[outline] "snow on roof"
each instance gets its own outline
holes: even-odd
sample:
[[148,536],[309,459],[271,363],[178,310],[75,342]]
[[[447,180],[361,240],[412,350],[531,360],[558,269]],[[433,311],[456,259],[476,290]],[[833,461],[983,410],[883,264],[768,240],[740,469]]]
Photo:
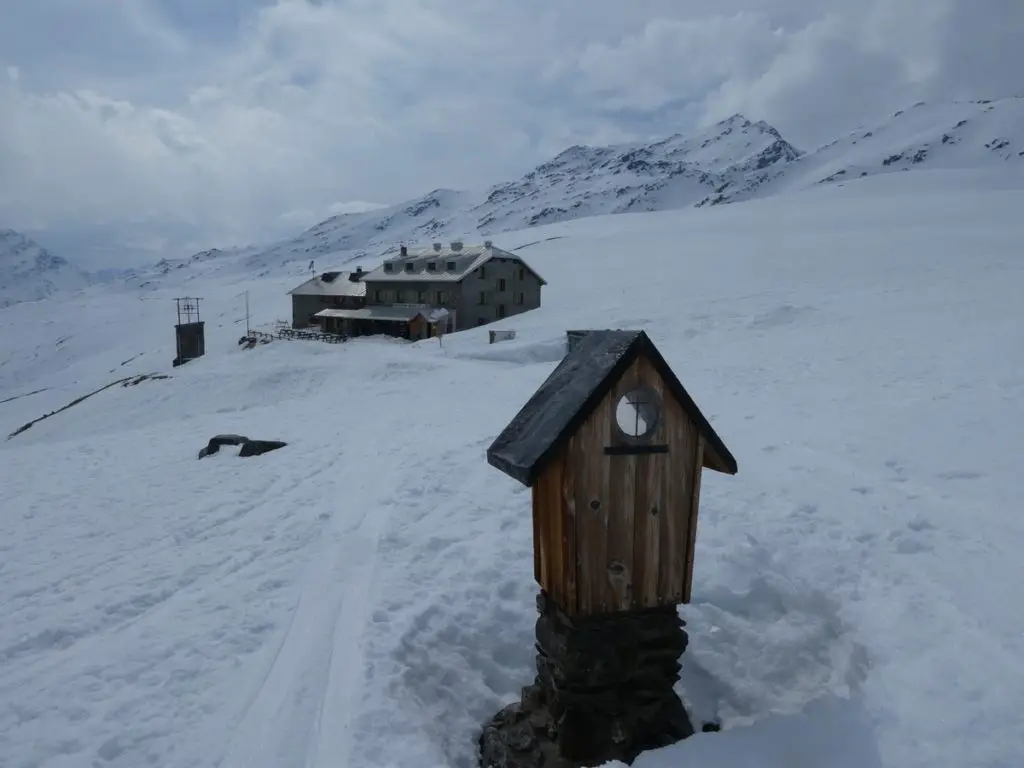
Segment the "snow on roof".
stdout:
[[450,313],[447,309],[408,305],[399,305],[395,306],[375,306],[358,309],[325,309],[318,312],[313,316],[324,318],[335,318],[359,320],[374,320],[407,322],[413,319],[418,315],[423,317],[429,322],[435,322],[445,317]]
[[[362,279],[369,273],[364,272],[356,273],[350,271],[328,270],[306,281],[289,292],[292,295],[331,296],[366,296],[366,286]],[[356,276],[360,279],[354,280],[350,278]]]
[[439,248],[408,248],[405,256],[395,256],[385,260],[383,264],[366,274],[364,280],[368,282],[458,282],[482,265],[495,258],[516,260],[521,263],[540,280],[543,285],[547,283],[521,256],[489,244],[465,246],[453,250],[450,245]]

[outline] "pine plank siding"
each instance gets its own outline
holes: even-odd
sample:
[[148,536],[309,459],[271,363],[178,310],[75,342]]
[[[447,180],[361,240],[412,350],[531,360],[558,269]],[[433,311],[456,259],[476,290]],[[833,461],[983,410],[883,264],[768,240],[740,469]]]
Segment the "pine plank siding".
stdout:
[[[643,332],[592,331],[577,339],[575,346],[488,450],[488,462],[532,488],[535,579],[569,616],[594,616],[686,603],[691,595],[701,473],[703,466],[735,475],[737,463]],[[615,417],[622,398],[629,393],[642,393],[633,399],[639,414],[642,405],[654,424],[639,434],[629,434]]]

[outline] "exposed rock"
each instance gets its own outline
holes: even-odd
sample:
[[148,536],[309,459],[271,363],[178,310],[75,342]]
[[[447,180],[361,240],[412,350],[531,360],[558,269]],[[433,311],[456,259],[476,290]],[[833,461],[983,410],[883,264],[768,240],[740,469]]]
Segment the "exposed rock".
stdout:
[[248,441],[248,438],[240,435],[230,434],[222,434],[212,437],[204,448],[200,450],[198,457],[200,459],[206,456],[217,453],[222,445],[240,445]]
[[257,456],[285,446],[286,442],[265,440],[252,440],[244,436],[233,434],[222,434],[211,438],[208,444],[199,451],[198,458],[200,459],[218,452],[222,445],[237,445],[241,446],[238,456],[243,457]]
[[159,380],[169,379],[170,376],[163,374],[142,374],[122,382],[122,387],[136,386],[144,381]]
[[286,443],[281,441],[259,440],[250,440],[243,443],[238,455],[241,457],[257,456],[267,452],[272,451],[287,445]]
[[616,760],[631,764],[641,752],[665,746],[693,735],[694,729],[674,689],[680,668],[679,659],[689,641],[674,606],[572,621],[542,591],[538,598],[539,617],[536,626],[538,672],[534,684],[523,689],[521,701],[502,709],[483,730],[479,741],[481,768],[579,768]]

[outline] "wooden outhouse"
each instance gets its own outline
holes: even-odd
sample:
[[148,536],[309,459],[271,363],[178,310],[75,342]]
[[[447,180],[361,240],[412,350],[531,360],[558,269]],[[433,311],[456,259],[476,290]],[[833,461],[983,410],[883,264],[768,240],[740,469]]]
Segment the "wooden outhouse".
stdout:
[[702,468],[735,475],[738,464],[644,331],[596,330],[586,332],[486,452],[489,463],[532,489],[535,577],[542,588],[569,616],[582,617],[686,603],[690,600]]

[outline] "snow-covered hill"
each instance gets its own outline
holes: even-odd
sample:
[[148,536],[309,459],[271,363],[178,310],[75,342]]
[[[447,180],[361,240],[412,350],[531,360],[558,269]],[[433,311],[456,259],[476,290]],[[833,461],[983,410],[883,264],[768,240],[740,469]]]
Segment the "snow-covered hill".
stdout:
[[878,174],[923,169],[978,169],[1005,170],[1015,174],[1024,173],[1024,96],[1001,99],[929,104],[921,102],[908,109],[899,111],[883,123],[855,131],[804,156],[790,167],[771,189],[776,191],[806,188],[814,184],[845,181]]
[[70,263],[65,259],[50,252],[30,238],[12,229],[0,229],[0,308],[26,301],[34,301],[46,298],[59,291],[63,292],[81,289],[91,284],[93,280],[89,274]]
[[[530,493],[486,464],[485,449],[561,358],[566,328],[645,328],[740,463],[738,476],[704,476],[692,603],[681,609],[690,635],[679,690],[696,721],[720,720],[724,729],[640,757],[635,768],[699,765],[839,768],[1024,765],[1024,614],[1015,607],[1023,578],[1020,468],[1024,453],[1024,318],[1021,305],[1024,177],[964,169],[882,175],[736,205],[577,220],[504,235],[548,280],[541,309],[497,323],[518,331],[517,339],[488,346],[485,328],[416,344],[367,337],[344,345],[278,341],[245,352],[238,347],[246,289],[257,325],[287,315],[289,279],[208,275],[200,288],[208,331],[206,357],[173,369],[173,291],[86,293],[52,307],[26,303],[5,310],[0,345],[0,431],[4,434],[120,377],[154,372],[171,376],[107,389],[0,444],[0,760],[19,766],[278,768],[283,765],[472,768],[478,728],[535,675]],[[197,461],[198,448],[220,431],[287,441],[282,450],[247,460],[227,452]]]
[[471,239],[539,225],[598,215],[699,207],[741,201],[828,183],[911,169],[1005,168],[1024,173],[1024,97],[998,100],[914,105],[878,125],[851,133],[811,152],[801,153],[771,126],[736,115],[693,135],[674,135],[660,141],[601,147],[574,146],[517,180],[498,184],[482,192],[435,190],[421,198],[385,209],[332,217],[287,242],[247,255],[247,267],[270,268],[290,260],[329,257],[332,264],[366,258],[374,260],[404,243],[421,243],[457,237]]

